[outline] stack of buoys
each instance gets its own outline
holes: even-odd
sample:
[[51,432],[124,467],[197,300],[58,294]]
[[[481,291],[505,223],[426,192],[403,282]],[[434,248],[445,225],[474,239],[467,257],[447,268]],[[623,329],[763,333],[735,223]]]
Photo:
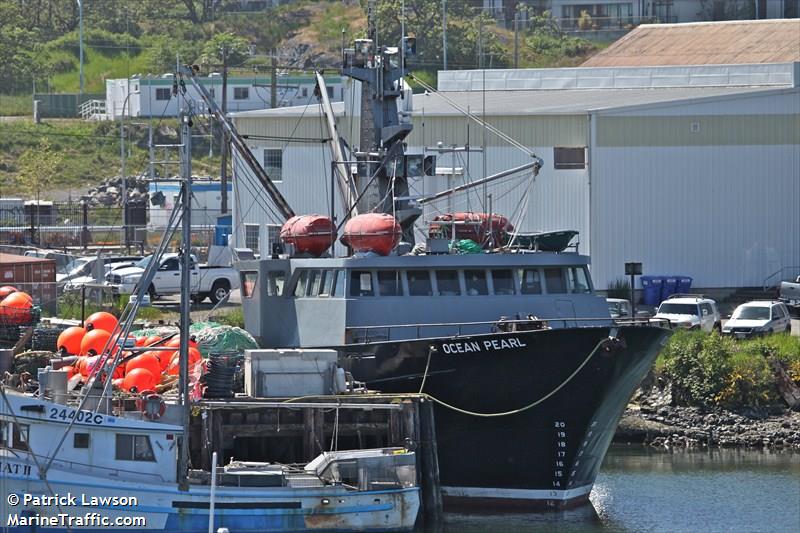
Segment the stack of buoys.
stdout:
[[[180,340],[177,336],[165,342],[159,335],[149,337],[129,338],[128,347],[132,341],[137,347],[146,348],[152,346],[171,348],[170,350],[153,350],[144,352],[134,356],[129,352],[123,352],[124,362],[116,366],[112,380],[113,386],[134,393],[154,392],[159,384],[174,383],[175,378],[179,373],[179,358]],[[73,366],[66,367],[70,378],[74,375],[80,375],[84,381],[106,363],[109,352],[113,355],[120,349],[116,340],[117,319],[109,313],[96,313],[85,320],[86,328],[75,326],[64,330],[58,338],[57,347],[62,356],[73,355],[79,356]],[[189,355],[190,369],[194,369],[203,360],[195,339],[189,338]]]
[[10,286],[0,287],[0,323],[4,323],[10,325],[21,325],[30,323],[32,319],[32,314],[33,302],[32,298],[28,293],[18,290],[14,287]]

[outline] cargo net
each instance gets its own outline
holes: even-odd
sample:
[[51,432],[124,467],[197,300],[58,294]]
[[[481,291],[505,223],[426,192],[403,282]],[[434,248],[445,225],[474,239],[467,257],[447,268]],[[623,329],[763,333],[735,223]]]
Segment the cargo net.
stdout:
[[[257,349],[258,345],[253,337],[243,329],[214,322],[195,322],[190,327],[190,335],[198,344],[198,348],[203,356],[207,358],[212,354],[218,354],[241,353],[248,349]],[[153,328],[145,329],[132,332],[133,337],[152,336],[166,337],[178,333],[178,328],[174,326],[160,326]]]

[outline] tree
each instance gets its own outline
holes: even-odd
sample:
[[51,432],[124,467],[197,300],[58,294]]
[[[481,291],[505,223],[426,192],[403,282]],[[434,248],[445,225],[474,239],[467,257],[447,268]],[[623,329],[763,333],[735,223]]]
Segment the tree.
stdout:
[[224,65],[230,67],[239,66],[244,63],[249,56],[249,44],[247,40],[230,32],[223,32],[216,34],[206,42],[201,51],[200,62],[209,66]]
[[[447,10],[448,68],[475,68],[480,65],[479,50],[483,50],[483,65],[488,66],[505,66],[508,62],[505,49],[500,45],[498,37],[491,29],[495,21],[480,8],[466,2],[450,0],[446,4]],[[441,68],[443,60],[442,25],[442,0],[405,0],[405,27],[407,35],[414,35],[417,40],[417,56],[410,65],[429,70]],[[403,0],[382,0],[376,4],[376,23],[379,35],[379,43],[394,46],[399,45],[402,17]],[[362,5],[366,12],[366,1],[362,0]]]
[[43,196],[49,196],[53,179],[59,169],[62,158],[61,154],[53,150],[47,137],[43,136],[36,148],[29,148],[22,153],[18,160],[18,172],[15,180],[18,190],[28,197],[39,199]]

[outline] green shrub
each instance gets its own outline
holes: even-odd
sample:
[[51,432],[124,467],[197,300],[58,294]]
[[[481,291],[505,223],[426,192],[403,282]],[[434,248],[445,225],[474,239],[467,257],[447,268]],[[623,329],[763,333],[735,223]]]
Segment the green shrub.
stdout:
[[219,323],[244,329],[245,326],[244,321],[244,316],[242,308],[238,307],[230,310],[222,314],[213,316],[213,320]]
[[783,335],[773,335],[765,338],[739,341],[713,333],[709,334],[695,331],[678,331],[673,336],[656,362],[655,371],[672,380],[675,401],[682,404],[695,405],[717,405],[727,407],[737,407],[780,403],[770,362],[776,360],[782,363],[793,380],[800,385],[800,338]]

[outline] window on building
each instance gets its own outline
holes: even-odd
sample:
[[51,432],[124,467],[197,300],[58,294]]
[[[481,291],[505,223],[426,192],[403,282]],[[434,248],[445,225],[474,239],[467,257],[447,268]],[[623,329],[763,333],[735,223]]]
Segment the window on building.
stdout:
[[327,87],[326,87],[329,99],[334,97],[334,88],[329,86]]
[[521,294],[541,294],[542,292],[540,273],[538,269],[525,269],[520,271],[521,287]]
[[89,433],[75,433],[73,441],[73,448],[78,449],[88,449],[89,447],[90,437]]
[[572,293],[587,293],[591,292],[586,271],[583,267],[569,267],[567,270],[567,276],[568,290]]
[[568,148],[564,147],[554,147],[554,169],[586,169],[585,152],[586,152],[585,147]]
[[258,279],[258,271],[244,271],[240,273],[241,278],[242,296],[247,298],[251,298],[255,292]]
[[116,453],[115,457],[117,460],[138,461],[150,461],[154,463],[155,459],[149,436],[145,435],[116,434]]
[[249,87],[234,87],[234,100],[245,100],[249,98]]
[[301,90],[301,94],[303,98],[307,98],[308,96],[308,89],[307,87],[303,87]]
[[465,270],[464,272],[466,293],[468,295],[488,295],[488,288],[486,276],[486,272],[483,270]]
[[274,149],[268,148],[264,149],[263,160],[263,168],[272,181],[282,181],[282,149]]
[[514,280],[512,271],[507,269],[500,270],[492,270],[492,276],[495,295],[514,295]]
[[455,296],[460,295],[460,286],[458,276],[458,272],[454,270],[437,270],[436,273],[438,289],[439,295],[446,296]]
[[429,271],[425,270],[410,270],[406,272],[410,296],[432,296],[432,286]]
[[375,295],[372,277],[372,273],[368,271],[351,270],[350,291],[351,296],[373,296]]
[[215,98],[215,88],[211,87],[213,88],[208,89],[211,97],[214,98]]
[[544,271],[545,286],[548,294],[558,294],[567,293],[563,270],[559,267],[554,268],[545,268]]
[[259,251],[260,232],[260,228],[258,224],[244,224],[245,232],[245,247],[250,249],[255,252]]
[[157,88],[155,92],[155,96],[157,101],[165,101],[170,100],[171,96],[171,88]]
[[285,281],[285,273],[282,271],[273,271],[268,273],[268,277],[267,296],[280,296],[283,294],[283,290]]
[[378,279],[379,291],[381,296],[402,296],[403,292],[400,272],[396,271],[378,271]]

